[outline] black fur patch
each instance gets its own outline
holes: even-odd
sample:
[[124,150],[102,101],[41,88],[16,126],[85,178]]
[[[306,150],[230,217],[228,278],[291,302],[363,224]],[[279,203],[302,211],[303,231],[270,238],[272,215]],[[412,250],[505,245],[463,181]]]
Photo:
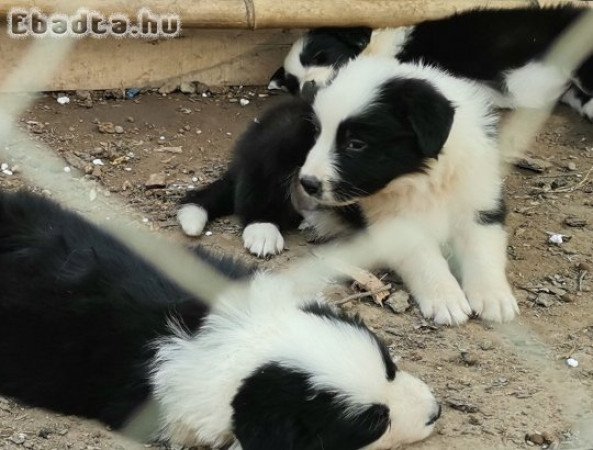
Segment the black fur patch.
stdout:
[[560,33],[580,14],[580,10],[569,7],[561,8],[530,8],[499,10],[476,10],[460,13],[444,19],[425,21],[415,26],[397,58],[403,62],[420,61],[437,65],[457,75],[486,81],[499,79],[504,71],[522,66],[531,60],[540,58]]
[[386,375],[386,379],[390,381],[394,380],[398,369],[396,365],[393,361],[386,346],[383,343],[375,334],[371,332],[358,315],[350,316],[341,311],[337,310],[326,304],[316,302],[312,302],[302,308],[304,312],[310,313],[330,320],[342,322],[355,327],[368,333],[375,341],[381,354],[383,362],[385,366]]
[[380,404],[361,405],[362,412],[356,415],[346,415],[345,406],[337,398],[338,392],[313,389],[306,373],[271,363],[261,367],[244,380],[232,403],[234,411],[233,419],[234,433],[244,450],[357,450],[375,441],[386,432],[390,422],[388,406]]
[[307,35],[306,42],[300,56],[300,62],[304,67],[317,66],[333,66],[337,68],[356,56],[369,44],[372,32],[372,28],[362,27],[357,28],[322,28],[311,30]]
[[[128,417],[150,394],[148,374],[154,351],[153,340],[171,334],[167,322],[173,316],[188,330],[197,330],[208,311],[207,306],[172,283],[152,267],[109,236],[76,215],[41,197],[25,193],[0,193],[0,347],[0,394],[10,396],[31,405],[96,419],[116,428],[122,426]],[[198,249],[199,256],[230,275],[243,276],[249,272],[229,259],[213,257]]]
[[[372,195],[400,176],[424,171],[428,158],[437,158],[448,136],[454,118],[454,109],[450,102],[431,85],[424,80],[395,78],[380,87],[378,96],[362,114],[348,118],[338,126],[335,145],[335,164],[340,177],[333,187],[336,200],[344,201]],[[350,149],[351,143],[356,143],[360,148]]]

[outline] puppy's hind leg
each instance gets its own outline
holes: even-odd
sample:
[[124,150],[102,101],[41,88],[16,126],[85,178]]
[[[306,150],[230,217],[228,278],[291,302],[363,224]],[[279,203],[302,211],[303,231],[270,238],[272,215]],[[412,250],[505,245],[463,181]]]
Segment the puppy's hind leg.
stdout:
[[507,236],[498,216],[493,213],[482,213],[480,219],[469,222],[459,230],[453,241],[453,249],[460,266],[462,287],[473,311],[483,319],[495,322],[504,322],[512,320],[519,312],[516,300],[509,284],[505,273]]
[[221,178],[201,189],[189,191],[181,200],[179,209],[177,213],[177,218],[184,233],[189,236],[199,236],[208,221],[223,216],[233,214],[234,210],[234,186],[232,174],[227,171]]

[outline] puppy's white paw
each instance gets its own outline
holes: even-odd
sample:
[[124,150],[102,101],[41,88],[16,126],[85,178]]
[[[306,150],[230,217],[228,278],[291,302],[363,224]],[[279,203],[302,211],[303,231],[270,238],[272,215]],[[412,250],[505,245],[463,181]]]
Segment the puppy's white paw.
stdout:
[[474,287],[465,291],[471,307],[474,312],[483,319],[492,322],[507,322],[513,320],[519,313],[517,302],[509,286],[505,285],[497,287],[488,287],[478,288]]
[[244,247],[248,249],[250,253],[254,254],[259,257],[267,257],[267,256],[281,253],[284,248],[284,240],[277,226],[271,223],[251,223],[243,230],[243,237]]
[[471,309],[470,305],[462,292],[452,292],[447,295],[443,294],[436,296],[425,298],[417,299],[418,304],[424,317],[434,319],[435,323],[443,325],[459,325],[466,322],[471,314]]
[[199,236],[202,232],[208,220],[208,214],[206,210],[198,205],[190,204],[186,204],[181,206],[177,213],[177,218],[184,233],[189,236]]

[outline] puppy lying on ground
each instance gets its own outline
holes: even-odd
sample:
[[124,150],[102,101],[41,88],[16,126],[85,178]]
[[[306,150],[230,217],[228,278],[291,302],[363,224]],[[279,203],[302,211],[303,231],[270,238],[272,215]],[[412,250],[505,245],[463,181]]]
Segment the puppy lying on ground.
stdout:
[[[311,109],[299,99],[299,108],[291,104],[264,117],[259,126],[253,126],[239,145],[233,172],[222,178],[235,188],[235,202],[242,191],[247,191],[265,213],[249,216],[244,234],[245,245],[253,252],[264,255],[282,249],[281,218],[296,211],[322,236],[341,234],[354,229],[372,230],[374,226],[395,219],[393,240],[401,240],[400,251],[389,261],[402,277],[416,298],[424,315],[444,324],[461,324],[473,312],[488,320],[500,322],[512,319],[517,312],[517,305],[505,275],[506,253],[506,234],[503,228],[505,209],[502,196],[501,155],[495,141],[495,121],[487,94],[475,84],[453,77],[438,69],[414,64],[401,64],[392,59],[361,57],[345,65],[329,86],[319,91]],[[178,215],[185,232],[193,225],[199,232],[205,221],[192,221],[188,214],[210,215],[207,205],[221,204],[212,184],[201,191],[189,192]],[[462,289],[451,273],[442,252],[444,248],[451,252],[458,266]],[[272,192],[285,203],[266,203],[268,192],[261,189],[262,182],[274,187]],[[258,177],[248,177],[253,167],[260,171]],[[283,144],[282,137],[295,144],[294,148]],[[283,113],[291,120],[279,120]],[[240,211],[240,203],[235,203],[235,211]],[[260,233],[247,236],[252,229]]]
[[306,82],[313,82],[320,86],[327,85],[339,68],[349,60],[361,54],[393,57],[401,62],[421,62],[441,67],[456,76],[472,79],[480,83],[489,94],[496,105],[503,108],[538,107],[549,97],[559,98],[558,87],[567,90],[561,100],[593,122],[593,55],[572,75],[570,84],[564,84],[564,79],[538,62],[558,36],[582,14],[583,8],[572,6],[550,8],[535,7],[499,10],[475,10],[463,12],[446,18],[426,21],[413,26],[373,30],[369,28],[328,28],[313,30],[306,34],[293,45],[282,67],[272,77],[269,88],[282,88],[296,94]]
[[[74,214],[41,197],[24,193],[0,195],[0,393],[32,405],[99,420],[120,429],[146,399],[155,398],[160,410],[158,437],[180,444],[221,446],[231,444],[236,450],[314,450],[385,449],[428,437],[441,411],[427,385],[395,367],[385,346],[359,319],[347,317],[319,300],[298,297],[293,287],[269,275],[256,275],[247,290],[232,289],[221,296],[214,309],[183,291],[112,238]],[[196,255],[233,279],[248,276],[251,272],[229,258],[216,258],[198,250]]]

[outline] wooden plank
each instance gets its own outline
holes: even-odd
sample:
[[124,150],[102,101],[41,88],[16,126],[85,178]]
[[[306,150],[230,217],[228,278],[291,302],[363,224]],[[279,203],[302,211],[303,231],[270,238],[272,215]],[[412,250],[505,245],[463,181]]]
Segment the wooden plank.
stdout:
[[[510,8],[538,4],[550,4],[569,3],[591,6],[592,2],[549,0],[350,0],[167,0],[88,0],[83,3],[85,8],[99,12],[107,16],[117,11],[133,18],[141,8],[147,8],[156,13],[163,14],[176,13],[181,15],[183,28],[241,28],[245,29],[268,28],[300,28],[326,26],[350,26],[363,25],[377,27],[408,25],[430,18],[443,17],[455,12],[477,7],[496,8]],[[68,1],[69,7],[57,6],[65,3],[54,0],[0,0],[0,14],[4,14],[13,7],[31,8],[33,5],[46,13],[57,12],[72,13],[80,6],[80,2]]]
[[[269,77],[282,63],[283,58],[298,35],[296,31],[265,30],[253,31],[231,30],[186,30],[182,39],[151,41],[135,39],[83,39],[78,42],[61,69],[49,83],[48,90],[105,89],[128,87],[159,87],[172,81],[199,81],[211,86],[232,85],[260,85],[267,84]],[[0,85],[7,74],[17,66],[22,56],[34,40],[11,40],[6,34],[0,34],[0,53],[2,60],[0,67]]]

